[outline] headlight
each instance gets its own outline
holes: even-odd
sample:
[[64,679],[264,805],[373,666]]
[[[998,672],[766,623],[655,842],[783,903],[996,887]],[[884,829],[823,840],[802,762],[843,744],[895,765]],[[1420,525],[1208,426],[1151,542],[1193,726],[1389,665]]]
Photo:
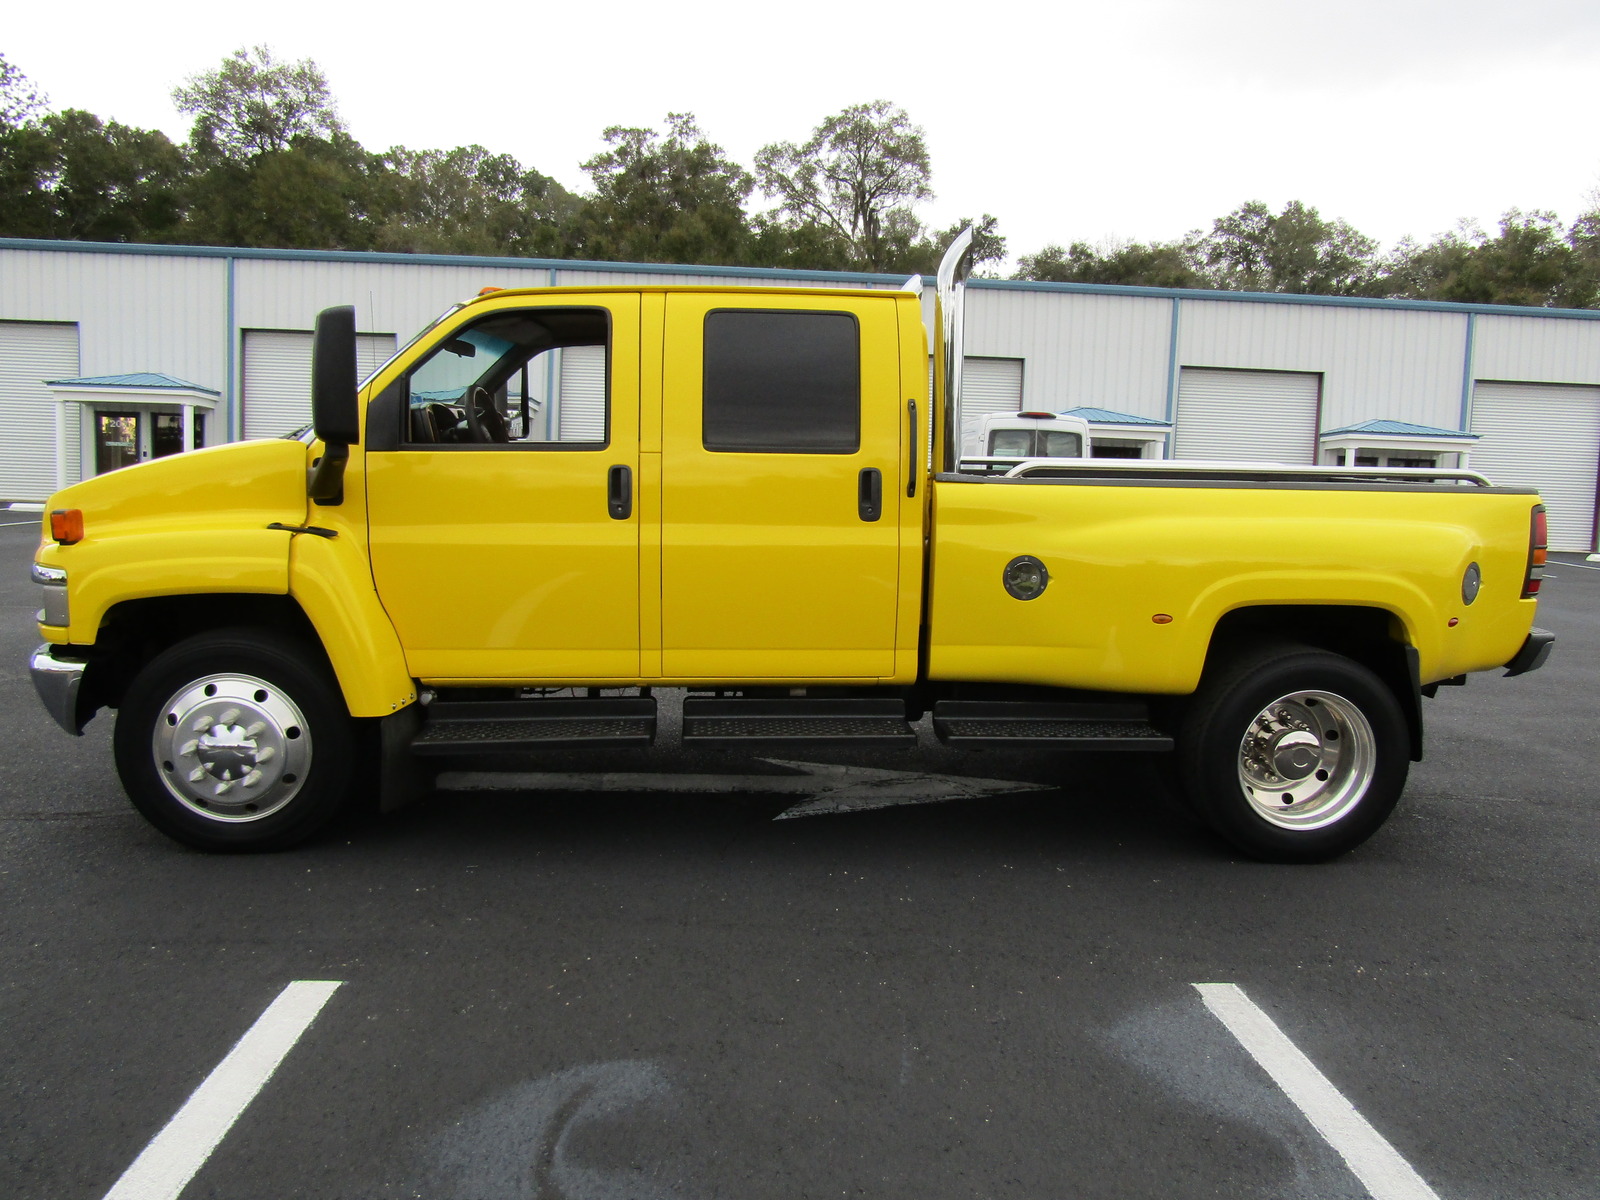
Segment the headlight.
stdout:
[[31,579],[41,588],[43,604],[36,617],[39,624],[64,627],[70,625],[67,583],[67,573],[65,569],[49,566],[35,562],[31,569]]

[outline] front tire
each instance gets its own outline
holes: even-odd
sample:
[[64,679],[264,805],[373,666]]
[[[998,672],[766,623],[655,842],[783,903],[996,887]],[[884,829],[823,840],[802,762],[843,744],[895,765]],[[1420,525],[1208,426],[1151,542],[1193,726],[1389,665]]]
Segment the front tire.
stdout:
[[340,812],[350,791],[355,747],[353,725],[334,680],[316,652],[296,641],[266,631],[235,629],[196,635],[155,656],[134,678],[117,715],[113,749],[121,781],[133,805],[160,831],[181,842],[208,851],[265,851],[285,848],[308,838]]
[[1279,645],[1244,653],[1222,667],[1197,692],[1178,740],[1179,765],[1194,806],[1217,832],[1248,855],[1269,862],[1309,862],[1330,859],[1363,843],[1385,822],[1399,800],[1409,769],[1409,736],[1405,718],[1391,690],[1369,668],[1342,656],[1301,646]]

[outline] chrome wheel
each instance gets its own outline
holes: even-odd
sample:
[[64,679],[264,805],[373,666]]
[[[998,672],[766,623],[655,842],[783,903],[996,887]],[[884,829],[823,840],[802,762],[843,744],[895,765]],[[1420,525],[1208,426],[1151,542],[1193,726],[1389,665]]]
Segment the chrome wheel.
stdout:
[[194,680],[170,696],[154,725],[151,746],[157,773],[169,793],[187,809],[213,822],[238,823],[257,821],[279,811],[300,793],[313,757],[309,724],[297,703],[281,689],[260,678],[242,674],[216,674]]
[[1263,707],[1250,723],[1238,749],[1237,778],[1254,814],[1275,826],[1289,830],[1313,830],[1335,823],[1362,801],[1377,771],[1377,745],[1372,725],[1360,707],[1336,693],[1306,689],[1281,696]]

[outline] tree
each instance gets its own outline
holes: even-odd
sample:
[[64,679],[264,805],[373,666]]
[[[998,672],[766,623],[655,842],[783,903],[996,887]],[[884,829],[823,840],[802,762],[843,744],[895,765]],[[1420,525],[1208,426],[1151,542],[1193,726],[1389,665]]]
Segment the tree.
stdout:
[[215,70],[198,74],[172,93],[179,110],[196,116],[187,147],[190,178],[184,236],[201,243],[293,248],[367,248],[372,230],[367,215],[372,203],[372,159],[344,130],[320,68],[309,59],[287,64],[276,61],[266,46],[234,52]]
[[1389,294],[1423,299],[1536,306],[1589,307],[1600,298],[1599,258],[1593,238],[1600,223],[1592,213],[1576,221],[1570,231],[1564,229],[1554,213],[1542,211],[1524,213],[1513,208],[1502,217],[1499,235],[1492,238],[1469,222],[1423,246],[1406,240],[1391,257],[1383,280]]
[[159,238],[175,228],[178,218],[176,191],[182,168],[181,155],[163,134],[108,122],[80,109],[49,114],[44,97],[20,70],[0,56],[0,235],[118,241]]
[[998,232],[996,217],[987,213],[977,219],[962,217],[943,230],[927,231],[909,210],[904,208],[891,211],[885,223],[883,241],[885,262],[882,269],[897,273],[935,275],[946,251],[960,233],[970,226],[975,230],[971,253],[973,276],[984,277],[986,265],[1002,261],[1006,254],[1006,238]]
[[1341,220],[1325,221],[1316,210],[1292,200],[1275,216],[1261,201],[1251,201],[1214,222],[1209,234],[1192,234],[1209,285],[1228,290],[1351,295],[1369,292],[1377,272],[1377,244]]
[[51,147],[36,120],[46,100],[19,69],[0,56],[0,236],[51,237],[52,215],[44,184],[52,163]]
[[180,223],[184,163],[179,149],[160,131],[144,130],[101,119],[88,111],[70,110],[44,117],[40,127],[49,144],[52,158],[45,184],[52,206],[52,237],[106,241],[157,241],[171,238]]
[[557,251],[561,229],[572,220],[578,201],[557,182],[533,170],[525,170],[511,154],[493,154],[483,147],[475,145],[446,151],[393,148],[374,165],[374,249],[412,252],[500,255],[532,255]]
[[1204,286],[1204,282],[1193,261],[1193,249],[1182,243],[1142,243],[1127,241],[1107,243],[1097,249],[1084,242],[1073,242],[1067,250],[1058,245],[1050,245],[1033,255],[1021,256],[1013,278],[1042,281],[1189,288]]
[[894,246],[886,236],[894,231],[891,213],[909,213],[911,204],[932,198],[930,164],[922,130],[912,124],[905,111],[883,100],[852,106],[822,122],[804,144],[776,143],[761,148],[756,159],[757,178],[763,193],[776,199],[779,219],[791,228],[826,230],[847,246],[854,265],[871,271],[889,268]]
[[[326,141],[304,137],[286,149],[263,153],[246,162],[214,158],[191,175],[186,191],[187,213],[181,236],[200,244],[279,248],[334,249],[369,249],[373,226],[367,218],[374,199],[370,156],[349,137]],[[190,158],[191,169],[198,164],[194,155]]]
[[668,113],[664,133],[647,128],[612,126],[602,134],[608,148],[582,165],[595,184],[595,192],[579,213],[573,237],[574,250],[591,258],[618,261],[742,264],[750,232],[742,204],[754,185],[751,176],[702,133],[691,113]]
[[297,138],[331,139],[344,132],[321,69],[310,59],[284,64],[275,60],[267,46],[236,50],[215,70],[195,75],[172,93],[178,111],[195,115],[190,142],[197,151],[214,151],[227,159],[242,161],[275,151],[286,151]]
[[0,54],[0,130],[17,128],[34,121],[47,105],[47,99],[20,70]]

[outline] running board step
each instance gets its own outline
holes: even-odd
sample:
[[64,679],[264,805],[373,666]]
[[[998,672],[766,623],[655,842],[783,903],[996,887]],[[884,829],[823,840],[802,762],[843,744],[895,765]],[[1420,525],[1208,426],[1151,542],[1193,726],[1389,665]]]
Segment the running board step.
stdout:
[[412,752],[419,755],[448,755],[478,753],[523,753],[571,747],[643,747],[653,743],[656,727],[656,702],[654,697],[484,701],[436,701],[428,706],[425,724],[411,742]]
[[1140,703],[1117,704],[980,701],[939,701],[933,708],[934,732],[941,742],[954,746],[975,747],[1050,747],[1073,750],[1118,750],[1171,751],[1174,739],[1149,725],[1147,707]]
[[683,704],[683,740],[686,745],[723,749],[764,747],[778,749],[805,744],[869,745],[877,747],[909,747],[916,743],[916,735],[906,719],[904,702],[896,699],[729,699],[688,697]]

